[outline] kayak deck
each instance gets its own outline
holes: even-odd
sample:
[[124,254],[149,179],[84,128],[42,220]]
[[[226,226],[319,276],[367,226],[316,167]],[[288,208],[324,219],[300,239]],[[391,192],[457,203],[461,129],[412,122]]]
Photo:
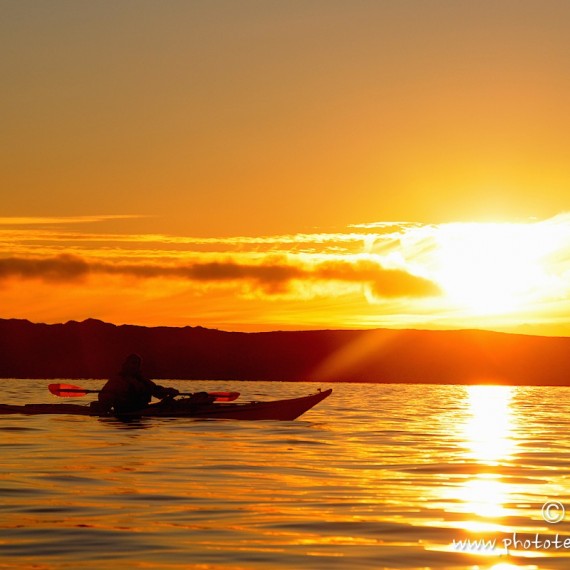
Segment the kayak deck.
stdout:
[[[333,392],[331,388],[311,395],[290,399],[269,401],[238,403],[217,403],[202,405],[191,402],[189,398],[174,400],[167,404],[161,403],[155,404],[136,412],[121,414],[121,417],[181,417],[215,419],[260,420],[276,420],[289,421],[297,418],[326,398]],[[85,405],[73,404],[34,404],[18,405],[0,404],[0,415],[15,414],[35,415],[54,414],[93,416],[102,416],[97,411]]]

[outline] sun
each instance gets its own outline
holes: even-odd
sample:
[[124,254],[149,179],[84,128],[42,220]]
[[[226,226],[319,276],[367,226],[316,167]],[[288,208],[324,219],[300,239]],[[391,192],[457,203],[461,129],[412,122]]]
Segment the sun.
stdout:
[[545,261],[548,254],[552,249],[554,236],[541,232],[537,225],[529,224],[495,223],[455,223],[441,225],[435,237],[436,243],[433,260],[433,276],[452,303],[474,315],[494,315],[511,313],[524,308],[534,300],[549,280]]

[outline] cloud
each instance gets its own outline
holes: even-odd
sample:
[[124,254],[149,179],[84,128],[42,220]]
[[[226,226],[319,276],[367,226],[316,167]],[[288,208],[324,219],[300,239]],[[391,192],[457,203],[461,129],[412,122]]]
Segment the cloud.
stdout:
[[85,276],[90,272],[90,266],[88,262],[77,256],[64,255],[47,258],[20,258],[16,257],[0,259],[0,279],[4,279],[12,277],[27,279],[41,279],[47,281],[73,281]]
[[313,272],[316,278],[323,280],[333,280],[362,283],[370,285],[374,294],[383,297],[399,297],[403,296],[420,297],[436,295],[440,293],[439,289],[434,282],[399,269],[388,269],[373,261],[359,259],[354,262],[346,261],[336,261],[324,262],[317,265]]
[[25,226],[48,225],[79,224],[77,223],[91,223],[112,220],[120,220],[141,218],[147,216],[135,215],[94,215],[72,216],[39,216],[35,217],[29,216],[24,216],[0,217],[0,226]]
[[243,282],[262,288],[265,292],[274,293],[287,291],[293,282],[301,281],[312,282],[341,282],[368,285],[376,295],[387,297],[409,296],[418,297],[436,295],[440,292],[433,282],[398,269],[388,269],[375,262],[364,259],[308,262],[293,261],[283,256],[271,257],[260,263],[246,263],[228,259],[219,261],[169,264],[109,262],[88,259],[66,254],[44,258],[13,257],[0,259],[0,278],[39,279],[48,282],[74,282],[96,274],[116,275],[144,279],[156,278],[179,279],[197,282],[222,283]]
[[[364,242],[370,238],[367,234],[354,232],[348,233],[331,233],[291,234],[264,236],[200,237],[178,236],[162,234],[142,234],[92,233],[71,231],[67,228],[49,229],[12,227],[26,223],[22,220],[34,220],[29,224],[57,224],[59,219],[54,219],[26,218],[20,218],[21,222],[11,218],[0,218],[0,235],[5,241],[26,242],[36,242],[41,240],[52,242],[73,244],[89,242],[94,243],[116,243],[122,246],[131,244],[144,246],[206,247],[214,249],[249,249],[264,250],[302,248],[318,248],[361,249]],[[11,227],[9,229],[2,228],[3,224]],[[65,223],[71,223],[78,220],[69,220]],[[101,221],[94,219],[88,221]]]

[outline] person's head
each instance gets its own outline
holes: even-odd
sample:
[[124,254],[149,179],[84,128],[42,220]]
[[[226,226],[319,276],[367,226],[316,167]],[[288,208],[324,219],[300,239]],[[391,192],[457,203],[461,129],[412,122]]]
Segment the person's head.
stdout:
[[140,372],[142,361],[141,357],[137,354],[132,353],[128,356],[122,366],[121,372],[124,374],[134,374]]

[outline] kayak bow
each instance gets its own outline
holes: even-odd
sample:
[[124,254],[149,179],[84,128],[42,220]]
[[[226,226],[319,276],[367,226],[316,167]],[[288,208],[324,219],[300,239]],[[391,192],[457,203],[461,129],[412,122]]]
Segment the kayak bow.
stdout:
[[[296,419],[333,393],[331,388],[308,396],[282,400],[240,403],[229,403],[197,404],[189,398],[174,400],[166,404],[162,403],[155,404],[136,412],[121,415],[121,417],[180,417],[214,419],[258,420],[278,420],[287,421]],[[101,415],[88,406],[75,404],[38,404],[16,405],[0,404],[0,415],[11,414],[39,415],[46,414],[61,414],[91,416]]]

